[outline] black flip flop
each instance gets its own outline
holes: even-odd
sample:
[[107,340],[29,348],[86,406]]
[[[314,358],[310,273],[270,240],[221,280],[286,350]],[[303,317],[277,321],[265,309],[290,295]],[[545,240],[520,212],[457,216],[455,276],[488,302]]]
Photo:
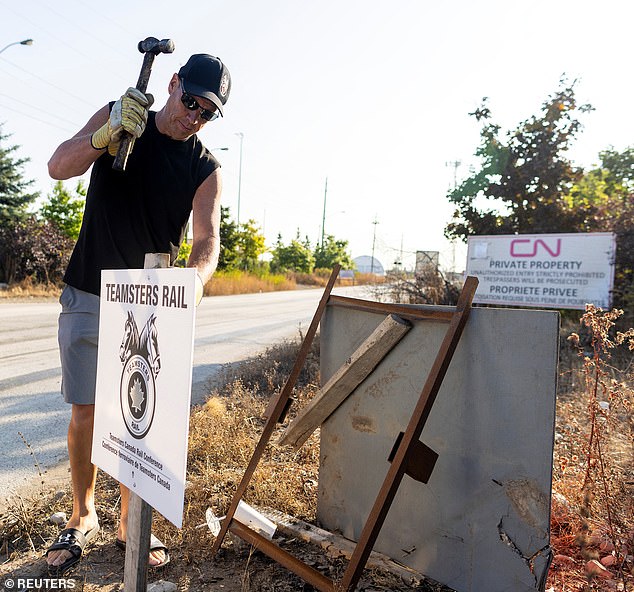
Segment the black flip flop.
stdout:
[[[163,567],[170,562],[170,556],[167,548],[164,543],[157,538],[154,534],[151,534],[150,545],[149,551],[162,550],[165,552],[165,560],[159,564],[150,566],[148,562],[148,568],[155,569]],[[117,538],[115,541],[115,545],[120,549],[125,552],[126,548],[126,542],[121,540]]]
[[70,552],[71,556],[59,566],[48,565],[48,573],[52,576],[61,577],[68,574],[80,561],[84,550],[87,544],[94,539],[99,531],[98,525],[85,533],[75,528],[67,528],[61,531],[54,542],[46,551],[46,557],[51,551],[60,550],[64,550]]

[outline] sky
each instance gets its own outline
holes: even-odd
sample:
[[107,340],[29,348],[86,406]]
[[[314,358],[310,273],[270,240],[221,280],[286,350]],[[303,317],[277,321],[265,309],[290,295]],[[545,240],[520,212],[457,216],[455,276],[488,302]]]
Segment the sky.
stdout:
[[147,36],[174,40],[174,54],[156,56],[148,88],[159,107],[166,101],[168,80],[193,53],[209,53],[220,57],[230,69],[233,87],[224,118],[207,124],[198,135],[222,164],[223,200],[235,221],[240,201],[240,222],[255,219],[271,247],[280,234],[284,243],[307,236],[313,245],[320,240],[325,205],[325,233],[348,241],[352,257],[374,254],[387,269],[401,259],[406,268],[413,268],[417,250],[438,251],[443,269],[464,270],[466,247],[446,241],[442,231],[453,215],[446,192],[475,166],[480,128],[472,113],[486,96],[495,122],[508,131],[538,112],[543,102],[557,90],[562,75],[576,81],[577,100],[594,105],[595,111],[581,117],[584,127],[569,154],[577,166],[590,167],[598,162],[599,151],[611,147],[620,151],[634,144],[634,122],[628,111],[633,97],[631,33],[634,5],[631,1],[505,0],[310,0],[202,0],[193,4],[152,0],[95,2],[87,0],[0,0],[0,47],[31,37],[32,46],[13,45],[0,52],[0,121],[3,133],[12,135],[2,146],[19,145],[14,156],[31,159],[22,171],[44,198],[53,188],[46,164],[57,145],[77,132],[95,111],[136,83],[143,59],[136,45]]

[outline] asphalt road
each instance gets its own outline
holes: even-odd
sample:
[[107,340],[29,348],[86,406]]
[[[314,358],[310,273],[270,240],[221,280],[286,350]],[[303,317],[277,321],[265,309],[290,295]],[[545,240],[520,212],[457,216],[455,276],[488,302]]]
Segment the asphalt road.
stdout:
[[[12,493],[20,490],[29,484],[46,480],[52,468],[61,466],[67,461],[66,436],[70,406],[63,402],[60,392],[61,374],[57,342],[57,322],[60,306],[54,302],[0,302],[0,504]],[[300,328],[305,335],[322,293],[321,288],[292,291],[204,298],[197,311],[195,336],[192,399],[193,403],[204,401],[209,382],[222,365],[246,359],[285,338],[298,337]],[[361,288],[336,288],[334,293],[367,297]]]

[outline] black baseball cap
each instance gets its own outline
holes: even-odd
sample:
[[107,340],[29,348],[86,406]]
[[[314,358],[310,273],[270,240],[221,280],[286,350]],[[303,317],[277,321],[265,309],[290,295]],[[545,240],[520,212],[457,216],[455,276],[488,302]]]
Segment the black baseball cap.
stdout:
[[206,54],[193,54],[185,65],[180,68],[178,75],[186,81],[186,93],[208,99],[217,107],[221,115],[223,115],[223,108],[229,96],[231,87],[231,79],[229,71],[219,58]]

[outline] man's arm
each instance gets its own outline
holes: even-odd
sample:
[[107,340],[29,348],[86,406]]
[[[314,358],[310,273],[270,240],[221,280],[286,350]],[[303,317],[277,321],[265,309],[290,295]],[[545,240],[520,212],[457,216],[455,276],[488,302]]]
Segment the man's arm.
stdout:
[[105,152],[105,148],[97,150],[91,144],[91,135],[105,124],[109,116],[109,108],[107,104],[94,114],[80,131],[76,135],[62,143],[55,151],[48,163],[49,174],[53,179],[64,180],[84,174],[93,163]]
[[213,173],[209,175],[197,190],[193,202],[193,239],[192,250],[188,262],[188,267],[195,267],[204,286],[214,273],[218,262],[220,247],[220,221],[221,217],[220,198],[222,186],[220,172],[217,168]]
[[113,105],[111,111],[107,105],[94,114],[83,128],[72,138],[62,143],[57,149],[48,163],[49,173],[54,179],[63,180],[83,174],[107,148],[112,156],[116,154],[124,132],[131,134],[133,141],[143,133],[148,119],[148,110],[154,100],[152,96],[143,94],[138,89],[130,87]]

